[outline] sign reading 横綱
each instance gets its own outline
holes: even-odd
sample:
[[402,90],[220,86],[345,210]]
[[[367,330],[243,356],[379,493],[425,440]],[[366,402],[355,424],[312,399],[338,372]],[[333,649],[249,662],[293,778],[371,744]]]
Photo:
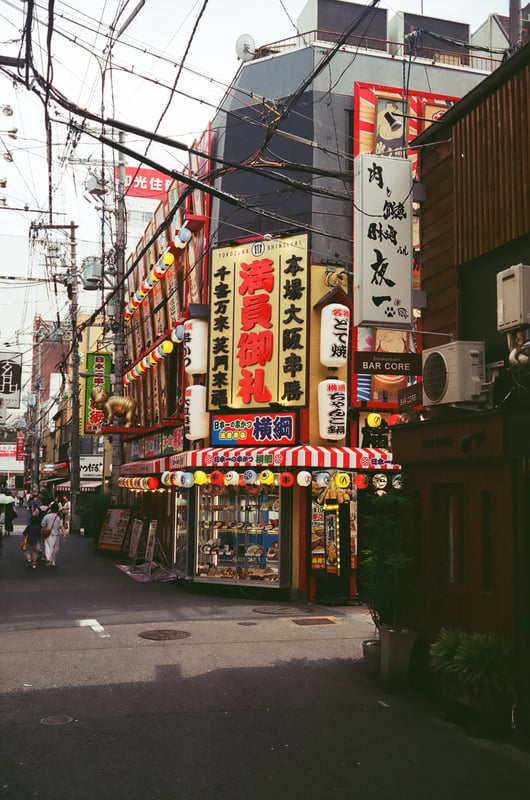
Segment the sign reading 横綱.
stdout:
[[289,445],[295,443],[295,416],[291,413],[278,413],[270,414],[264,413],[232,415],[216,415],[211,417],[211,433],[210,442],[212,446],[221,445],[240,445],[244,447],[255,445]]
[[0,397],[4,409],[20,409],[20,399],[22,375],[22,357],[20,353],[0,352]]
[[215,411],[227,406],[236,409],[264,409],[274,402],[291,408],[307,405],[307,376],[308,362],[306,358],[308,326],[308,238],[306,234],[281,239],[263,240],[213,250],[210,287],[211,322],[209,328],[208,410]]
[[412,243],[412,168],[409,159],[363,153],[355,157],[354,168],[354,325],[359,326],[375,326],[396,329],[413,329],[412,305],[413,250]]

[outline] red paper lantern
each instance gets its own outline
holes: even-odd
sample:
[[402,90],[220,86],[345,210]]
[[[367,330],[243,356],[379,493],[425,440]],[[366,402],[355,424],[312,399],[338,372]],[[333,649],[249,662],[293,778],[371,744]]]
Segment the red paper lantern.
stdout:
[[294,475],[289,472],[284,472],[280,474],[280,485],[283,487],[291,487],[294,482]]
[[157,478],[153,477],[148,477],[147,480],[147,487],[149,490],[153,490],[158,488],[159,483]]
[[364,474],[360,473],[362,474],[357,474],[354,481],[355,485],[358,489],[363,489],[367,488],[369,482],[368,477]]
[[222,485],[224,481],[224,476],[222,472],[218,470],[215,470],[211,473],[210,478],[210,482],[215,485]]

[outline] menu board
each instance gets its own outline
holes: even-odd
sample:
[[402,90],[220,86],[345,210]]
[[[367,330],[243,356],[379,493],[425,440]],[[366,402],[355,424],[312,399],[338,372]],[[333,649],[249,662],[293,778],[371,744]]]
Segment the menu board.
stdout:
[[117,551],[121,550],[129,525],[133,509],[120,507],[113,507],[107,509],[100,534],[98,538],[97,549],[101,549]]

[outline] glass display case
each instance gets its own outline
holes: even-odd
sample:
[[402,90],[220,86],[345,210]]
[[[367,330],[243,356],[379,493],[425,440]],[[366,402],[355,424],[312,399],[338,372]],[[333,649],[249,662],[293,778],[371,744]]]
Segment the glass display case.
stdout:
[[252,585],[280,586],[282,582],[282,567],[280,523],[280,490],[278,486],[257,487],[239,486],[214,486],[210,484],[198,488],[199,495],[197,505],[198,529],[195,577],[208,582],[221,582],[236,581]]

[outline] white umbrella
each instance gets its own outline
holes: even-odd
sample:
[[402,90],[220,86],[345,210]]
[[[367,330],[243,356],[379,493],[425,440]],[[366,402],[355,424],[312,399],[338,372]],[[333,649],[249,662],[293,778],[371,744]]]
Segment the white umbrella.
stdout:
[[0,504],[5,505],[9,504],[14,503],[16,502],[16,498],[13,497],[2,493],[1,495],[0,493]]

